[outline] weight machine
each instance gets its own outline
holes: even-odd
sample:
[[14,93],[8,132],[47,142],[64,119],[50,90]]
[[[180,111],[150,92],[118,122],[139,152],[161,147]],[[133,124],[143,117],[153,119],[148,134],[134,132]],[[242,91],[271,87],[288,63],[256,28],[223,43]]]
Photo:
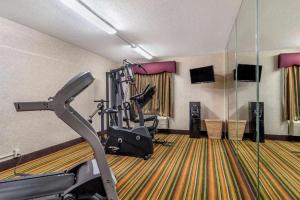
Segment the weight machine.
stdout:
[[123,128],[123,115],[124,107],[123,103],[125,99],[124,89],[123,85],[126,84],[134,84],[134,74],[132,70],[133,65],[124,59],[123,66],[117,69],[112,70],[106,74],[106,94],[107,106],[113,110],[107,112],[107,136],[108,136],[105,147],[106,152],[116,154],[132,156],[139,157],[146,159],[150,158],[150,157],[153,152],[153,146],[152,139],[151,135],[148,130],[146,126],[140,126],[132,128]]

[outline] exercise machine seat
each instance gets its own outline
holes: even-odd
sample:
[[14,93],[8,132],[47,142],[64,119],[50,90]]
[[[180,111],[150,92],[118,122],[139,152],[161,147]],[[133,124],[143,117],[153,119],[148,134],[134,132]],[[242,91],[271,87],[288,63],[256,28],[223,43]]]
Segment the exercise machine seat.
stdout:
[[156,91],[156,87],[154,86],[150,86],[150,84],[148,84],[142,92],[138,94],[131,97],[130,100],[136,101],[140,106],[142,108],[151,100]]

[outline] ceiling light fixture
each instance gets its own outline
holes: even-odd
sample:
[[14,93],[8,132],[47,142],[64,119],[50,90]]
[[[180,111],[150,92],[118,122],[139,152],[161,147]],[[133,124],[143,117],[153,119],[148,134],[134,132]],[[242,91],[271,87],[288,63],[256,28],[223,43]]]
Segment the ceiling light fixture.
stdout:
[[60,0],[63,4],[75,12],[88,21],[92,24],[101,29],[109,34],[116,34],[121,40],[130,45],[133,50],[147,59],[152,59],[153,57],[151,54],[141,47],[132,43],[132,42],[123,35],[116,30],[111,24],[106,21],[84,2],[81,0]]
[[92,10],[80,0],[60,0],[63,4],[71,9],[82,17],[88,21],[92,24],[101,29],[109,34],[113,34],[117,33],[117,31],[114,27],[99,16]]
[[131,45],[131,49],[132,47],[134,51],[135,51],[147,59],[150,60],[154,57],[148,52],[139,46],[135,45]]

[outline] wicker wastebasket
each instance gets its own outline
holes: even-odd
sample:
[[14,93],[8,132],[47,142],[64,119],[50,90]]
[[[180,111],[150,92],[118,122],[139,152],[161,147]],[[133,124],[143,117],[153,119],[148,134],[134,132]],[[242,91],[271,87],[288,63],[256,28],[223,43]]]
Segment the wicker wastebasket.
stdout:
[[246,120],[229,120],[228,123],[228,139],[233,140],[242,140],[244,135],[246,123]]
[[208,135],[208,138],[215,139],[221,139],[222,135],[222,121],[217,119],[205,119],[205,122]]

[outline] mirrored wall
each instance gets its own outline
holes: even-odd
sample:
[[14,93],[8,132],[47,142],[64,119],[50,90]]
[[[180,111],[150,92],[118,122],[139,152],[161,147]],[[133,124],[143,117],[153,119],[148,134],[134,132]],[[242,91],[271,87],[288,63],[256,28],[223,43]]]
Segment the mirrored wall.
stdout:
[[262,79],[260,83],[259,98],[263,105],[260,114],[263,127],[260,132],[264,131],[266,139],[265,143],[260,143],[260,152],[259,156],[260,162],[260,196],[263,200],[269,197],[273,198],[290,199],[300,199],[300,160],[299,156],[300,148],[299,135],[300,137],[299,105],[300,57],[300,11],[300,0],[258,0],[258,45],[259,49],[258,54],[258,62],[262,67]]
[[227,45],[226,60],[226,105],[227,137],[235,154],[241,169],[245,175],[256,199],[300,199],[300,144],[299,140],[300,134],[300,25],[300,0],[244,0],[242,4],[234,25]]

